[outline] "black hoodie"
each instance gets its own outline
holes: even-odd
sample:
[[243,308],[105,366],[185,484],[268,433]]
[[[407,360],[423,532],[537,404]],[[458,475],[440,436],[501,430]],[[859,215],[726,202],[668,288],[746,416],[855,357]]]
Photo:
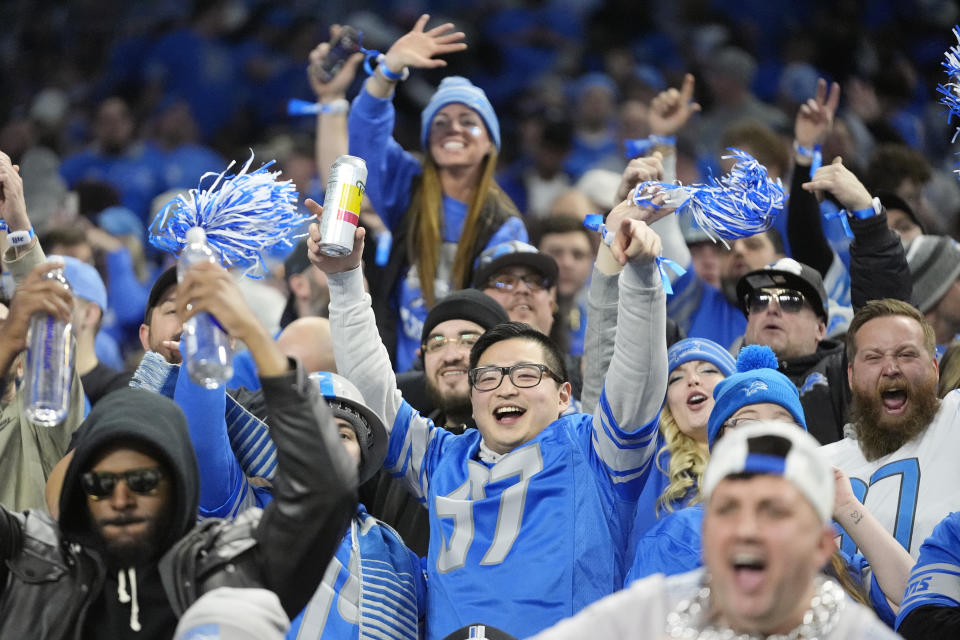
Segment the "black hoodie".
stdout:
[[198,467],[183,413],[173,401],[159,394],[132,388],[117,391],[103,398],[85,420],[83,436],[77,441],[73,459],[67,469],[60,501],[60,525],[64,539],[103,553],[101,541],[92,524],[86,497],[80,485],[80,475],[91,468],[97,457],[109,447],[126,442],[155,456],[172,476],[171,505],[162,539],[154,559],[138,567],[116,567],[109,557],[102,557],[108,568],[100,594],[94,594],[84,625],[84,638],[105,638],[170,639],[175,628],[176,618],[166,596],[157,571],[157,563],[161,555],[192,528],[196,521],[198,498]]

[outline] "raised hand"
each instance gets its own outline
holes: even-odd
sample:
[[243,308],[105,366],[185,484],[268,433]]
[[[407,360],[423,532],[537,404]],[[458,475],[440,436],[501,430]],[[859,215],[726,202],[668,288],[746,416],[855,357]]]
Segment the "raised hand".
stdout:
[[383,63],[394,73],[400,74],[404,67],[427,68],[434,68],[446,66],[446,61],[436,57],[467,49],[464,32],[454,31],[453,23],[446,23],[425,31],[424,29],[429,19],[429,14],[423,14],[410,31],[395,42],[386,53]]
[[230,273],[220,265],[209,263],[200,263],[190,267],[186,272],[182,281],[178,284],[176,301],[177,313],[183,322],[200,312],[206,312],[213,316],[221,326],[231,337],[246,341],[251,335],[259,330],[260,326]]
[[611,248],[614,256],[621,265],[625,265],[628,261],[640,264],[652,262],[661,254],[662,246],[660,237],[644,222],[629,218],[622,221]]
[[308,257],[312,264],[325,273],[330,274],[348,271],[358,267],[361,263],[365,234],[365,230],[362,226],[355,230],[353,251],[344,257],[333,257],[325,255],[319,251],[319,245],[323,239],[320,232],[319,221],[322,215],[323,207],[311,199],[306,199],[305,204],[318,220],[309,226],[309,236],[307,241]]
[[[323,82],[320,70],[323,62],[329,53],[331,46],[329,42],[324,42],[315,47],[309,55],[309,63],[307,74],[311,87],[319,100],[328,101],[345,97],[347,91],[354,79],[358,67],[365,57],[361,51],[351,55],[340,69],[329,82]],[[335,41],[341,29],[340,25],[332,25],[330,29],[331,41]]]
[[47,314],[67,322],[71,321],[74,302],[72,293],[56,280],[44,279],[44,275],[51,270],[64,267],[62,262],[50,261],[39,265],[31,271],[17,290],[11,302],[8,318],[0,325],[0,340],[9,352],[15,354],[26,349],[26,341],[31,317],[35,314]]
[[855,175],[842,165],[842,158],[837,156],[830,165],[823,166],[817,170],[809,182],[802,184],[804,190],[817,193],[828,192],[832,194],[848,212],[852,212],[869,208],[872,203],[872,198],[868,191]]
[[652,100],[649,117],[649,124],[652,134],[662,136],[672,136],[685,125],[693,114],[701,111],[701,106],[693,100],[695,80],[693,74],[686,74],[681,89],[671,88],[661,92]]
[[832,127],[834,116],[840,99],[840,85],[834,81],[828,90],[826,79],[820,78],[817,85],[816,96],[807,100],[798,111],[795,122],[795,136],[797,143],[805,147],[810,148],[817,144],[821,144]]
[[25,203],[22,178],[19,173],[19,166],[13,164],[11,158],[0,150],[0,216],[7,224],[10,230],[25,230],[31,227]]
[[620,183],[615,198],[615,202],[621,202],[626,199],[638,184],[649,181],[659,181],[663,179],[662,153],[656,151],[648,157],[635,158],[630,161],[622,174]]

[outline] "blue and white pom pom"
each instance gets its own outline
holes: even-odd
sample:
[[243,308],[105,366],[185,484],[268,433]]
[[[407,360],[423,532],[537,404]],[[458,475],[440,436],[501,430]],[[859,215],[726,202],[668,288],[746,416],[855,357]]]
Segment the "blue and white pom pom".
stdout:
[[[940,102],[948,108],[947,122],[951,123],[955,117],[960,118],[960,26],[954,26],[953,33],[959,44],[950,47],[945,52],[942,64],[950,81],[946,83],[938,85],[937,90],[941,95]],[[960,126],[955,131],[951,142],[955,141],[960,132]]]
[[[281,171],[267,171],[276,161],[271,161],[252,172],[247,173],[254,159],[253,153],[235,176],[226,174],[236,164],[232,161],[225,171],[219,174],[207,173],[202,176],[198,188],[177,196],[159,211],[150,228],[149,241],[157,248],[177,255],[186,244],[186,232],[197,225],[205,230],[208,244],[218,253],[222,266],[246,268],[245,275],[256,278],[261,277],[266,272],[263,262],[263,252],[279,245],[292,246],[292,240],[306,234],[295,235],[296,231],[313,218],[297,213],[298,195],[290,180],[278,181]],[[202,189],[203,182],[210,177],[216,178],[208,188]]]
[[[666,206],[676,209],[678,214],[690,213],[697,224],[715,243],[718,236],[726,246],[726,241],[751,236],[769,229],[784,206],[785,194],[780,180],[771,180],[765,167],[747,153],[737,149],[729,148],[730,154],[722,157],[737,160],[730,173],[719,178],[711,176],[707,184],[685,186],[658,182],[646,182],[639,185],[634,192],[634,202],[638,205],[659,207]],[[660,205],[653,204],[653,200],[660,193],[667,199]]]

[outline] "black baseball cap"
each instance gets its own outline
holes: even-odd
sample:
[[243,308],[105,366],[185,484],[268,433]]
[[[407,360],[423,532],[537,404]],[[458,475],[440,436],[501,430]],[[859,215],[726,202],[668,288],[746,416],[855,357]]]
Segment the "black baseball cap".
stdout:
[[174,265],[162,272],[152,286],[149,294],[144,316],[144,324],[149,324],[152,311],[168,288],[177,284],[177,267]]
[[788,288],[800,291],[808,301],[816,314],[826,322],[829,316],[828,299],[820,273],[811,267],[790,258],[783,258],[765,267],[748,273],[741,277],[737,284],[736,291],[738,303],[743,314],[748,316],[747,297],[750,292],[765,288]]
[[473,284],[474,288],[483,288],[489,278],[504,268],[517,265],[529,267],[547,279],[551,285],[557,283],[558,273],[558,267],[554,258],[540,252],[532,245],[517,240],[513,240],[495,245],[482,252],[475,262]]

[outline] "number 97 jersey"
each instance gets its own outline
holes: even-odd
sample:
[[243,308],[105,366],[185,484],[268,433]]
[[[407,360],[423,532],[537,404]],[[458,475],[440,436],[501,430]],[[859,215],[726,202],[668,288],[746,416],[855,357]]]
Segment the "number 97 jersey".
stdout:
[[481,436],[475,428],[458,437],[431,425],[426,443],[413,434],[427,435],[419,428],[409,428],[403,424],[422,420],[404,402],[395,421],[385,467],[405,476],[409,487],[425,501],[430,517],[430,545],[427,559],[428,639],[435,640],[471,623],[491,625],[519,638],[529,637],[623,586],[624,551],[639,491],[649,474],[656,433],[656,421],[628,434],[606,420],[602,436],[594,430],[592,415],[576,414],[555,420],[530,441],[490,464],[477,459]]
[[[918,557],[920,546],[942,519],[952,511],[960,510],[960,466],[956,457],[960,448],[960,390],[954,390],[943,399],[937,413],[925,431],[892,453],[873,461],[866,461],[855,438],[845,438],[821,448],[830,462],[847,473],[856,496],[914,558]],[[844,533],[841,544],[842,551],[852,556],[856,551],[856,544]]]

